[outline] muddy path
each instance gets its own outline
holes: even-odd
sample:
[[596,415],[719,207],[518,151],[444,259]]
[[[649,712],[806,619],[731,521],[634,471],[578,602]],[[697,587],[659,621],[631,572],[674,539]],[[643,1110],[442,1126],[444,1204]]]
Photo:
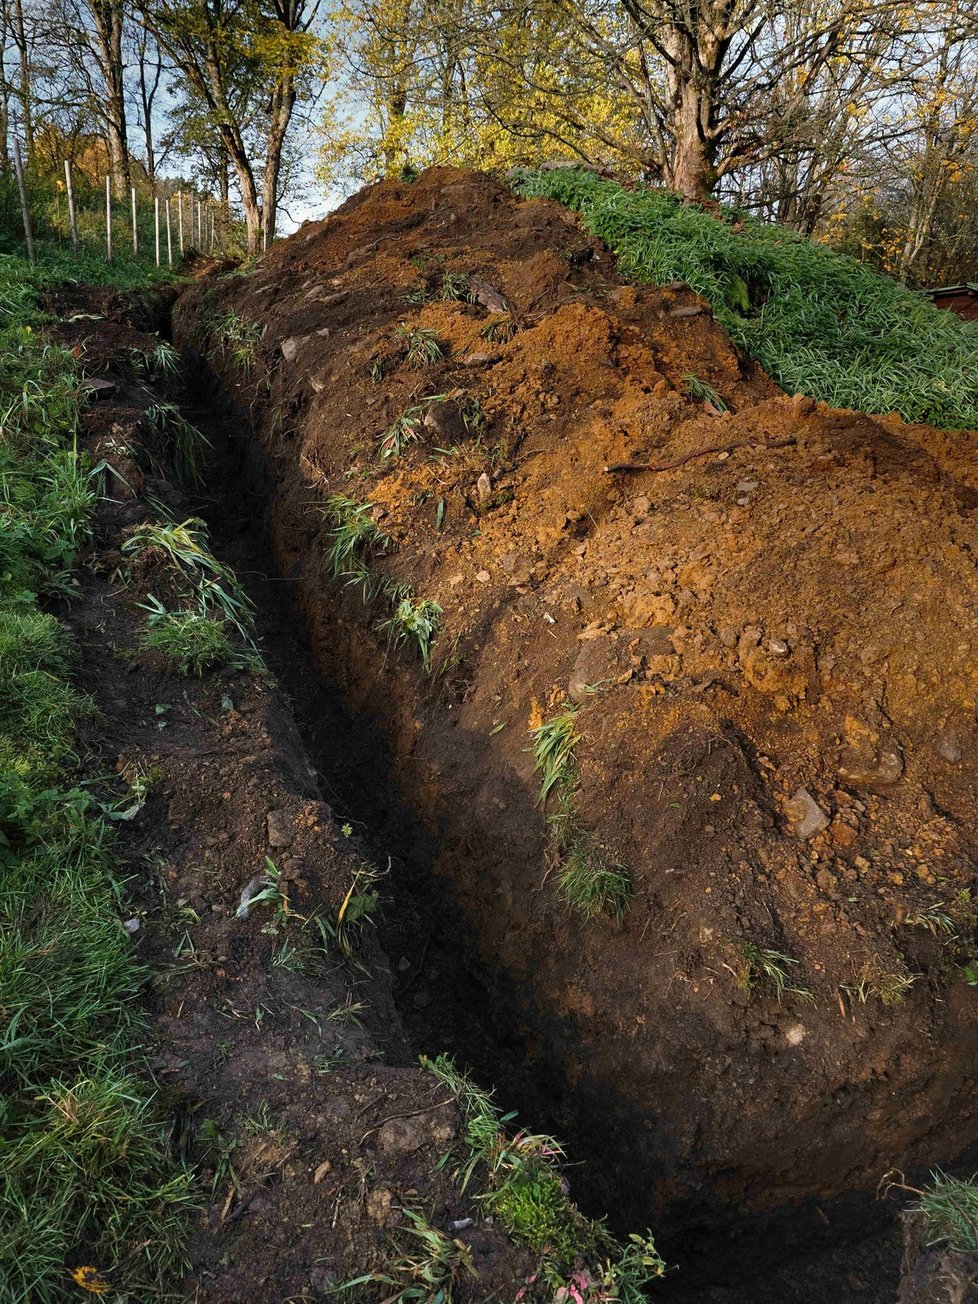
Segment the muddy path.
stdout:
[[534,1004],[526,987],[483,954],[478,922],[437,867],[445,840],[425,827],[397,779],[397,765],[380,719],[352,706],[342,688],[318,667],[298,601],[297,581],[279,573],[268,526],[270,474],[254,441],[199,375],[186,411],[210,438],[219,456],[196,508],[209,524],[216,551],[236,571],[255,606],[262,647],[270,668],[286,693],[318,786],[339,820],[349,823],[375,863],[387,867],[377,931],[392,973],[392,994],[412,1055],[451,1052],[528,1127],[543,1128],[567,1143],[573,1194],[589,1216],[606,1219],[618,1235],[650,1222],[673,1271],[654,1296],[681,1304],[819,1304],[830,1297],[844,1304],[893,1304],[900,1274],[900,1233],[896,1202],[881,1205],[870,1193],[808,1203],[771,1217],[683,1201],[666,1211],[649,1195],[656,1176],[633,1164],[634,1139],[645,1123],[626,1102],[582,1093],[571,1068],[580,1051],[573,1028],[556,1027]]

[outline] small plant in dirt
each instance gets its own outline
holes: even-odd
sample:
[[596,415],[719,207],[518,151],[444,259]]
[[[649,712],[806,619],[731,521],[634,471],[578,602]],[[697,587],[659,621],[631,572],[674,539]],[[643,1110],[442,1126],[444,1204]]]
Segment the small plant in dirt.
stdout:
[[410,367],[420,370],[443,361],[446,355],[445,349],[434,330],[422,328],[411,329],[402,325],[397,328],[396,338],[404,352],[405,360]]
[[542,1256],[536,1272],[519,1295],[520,1300],[577,1301],[581,1304],[620,1301],[624,1304],[643,1304],[645,1287],[664,1275],[666,1269],[650,1234],[630,1237],[626,1247],[615,1240],[602,1223],[585,1218],[571,1201],[561,1174],[562,1146],[551,1137],[506,1130],[514,1115],[501,1113],[490,1096],[456,1068],[451,1058],[443,1055],[433,1060],[422,1057],[421,1064],[453,1094],[462,1112],[465,1130],[454,1176],[464,1189],[477,1177],[484,1189],[476,1198],[516,1242]]
[[344,1283],[340,1289],[346,1291],[370,1283],[377,1283],[392,1289],[384,1294],[384,1304],[451,1304],[459,1298],[455,1290],[464,1280],[476,1278],[471,1248],[434,1227],[420,1211],[406,1207],[402,1211],[410,1224],[403,1231],[399,1254],[386,1271],[378,1270]]
[[331,524],[325,561],[331,579],[360,587],[366,601],[379,591],[381,583],[372,573],[372,563],[376,557],[391,549],[392,542],[389,536],[379,529],[372,516],[375,507],[369,502],[359,502],[344,495],[332,495],[324,504],[324,514]]
[[210,447],[210,443],[200,430],[185,418],[175,404],[168,402],[159,402],[146,408],[146,417],[158,430],[173,441],[173,463],[179,478],[199,485],[202,481],[202,465],[206,450]]
[[724,413],[729,411],[729,407],[725,401],[714,388],[695,374],[690,373],[684,376],[683,381],[687,392],[694,398],[704,402],[718,413]]
[[567,788],[573,785],[575,776],[574,753],[579,737],[576,731],[577,707],[569,706],[532,731],[535,769],[541,776],[540,802],[544,805],[555,788]]
[[216,617],[231,626],[246,648],[258,655],[254,640],[254,628],[252,606],[232,571],[216,559],[207,547],[206,528],[198,518],[191,518],[180,524],[171,522],[144,524],[123,542],[121,552],[132,560],[153,551],[167,564],[187,599],[192,600],[199,614]]
[[443,274],[440,297],[444,301],[453,301],[471,303],[476,303],[476,295],[466,274],[447,271]]
[[179,372],[180,360],[179,353],[169,342],[161,340],[154,348],[133,348],[129,350],[130,364],[136,376],[152,384],[158,384],[174,377]]
[[956,936],[957,928],[954,920],[942,901],[937,901],[909,913],[902,919],[905,926],[922,928],[935,937],[942,934],[948,937]]
[[408,406],[384,432],[380,440],[380,451],[382,459],[386,460],[400,456],[408,445],[419,441],[423,425],[425,409],[424,404]]
[[631,896],[630,878],[626,867],[612,862],[589,830],[577,828],[571,835],[564,852],[559,881],[560,892],[567,904],[583,918],[589,920],[603,914],[619,922],[623,917]]
[[770,988],[779,1006],[788,996],[814,1004],[815,996],[807,989],[793,984],[791,980],[791,970],[800,964],[798,960],[774,949],[761,947],[749,942],[741,947],[742,968],[739,978],[740,986],[749,993],[760,985]]
[[902,1004],[920,975],[910,973],[902,962],[888,964],[884,957],[878,954],[871,957],[862,964],[853,981],[840,985],[840,990],[854,1003],[865,1004],[872,998],[878,999],[884,1006],[891,1007]]
[[480,336],[489,343],[505,343],[515,337],[519,328],[514,318],[509,314],[491,317],[480,329]]
[[396,585],[389,590],[393,608],[392,615],[378,625],[378,631],[387,634],[389,643],[396,647],[406,642],[415,647],[421,659],[425,674],[430,673],[432,644],[441,628],[442,608],[438,603],[427,599],[417,599],[408,585]]
[[532,731],[535,768],[541,779],[540,803],[545,806],[552,802],[546,818],[559,868],[559,891],[566,904],[587,921],[604,914],[619,924],[622,920],[631,897],[631,880],[627,868],[612,859],[593,833],[580,824],[574,799],[577,782],[575,751],[580,739],[577,729],[577,706],[568,706]]
[[189,611],[169,611],[151,594],[144,605],[150,614],[139,636],[140,650],[160,654],[182,674],[198,676],[217,666],[232,666],[242,669],[260,669],[260,661],[252,651],[236,647],[232,641],[226,621],[199,612]]
[[932,1172],[930,1186],[918,1191],[918,1200],[911,1208],[923,1214],[925,1224],[927,1244],[943,1244],[960,1254],[978,1254],[978,1187],[975,1176],[967,1180],[953,1177],[940,1170]]
[[258,323],[240,316],[234,309],[229,309],[213,321],[211,333],[216,342],[210,353],[211,361],[220,353],[231,370],[242,378],[250,377],[258,356],[258,349],[264,334],[264,327]]

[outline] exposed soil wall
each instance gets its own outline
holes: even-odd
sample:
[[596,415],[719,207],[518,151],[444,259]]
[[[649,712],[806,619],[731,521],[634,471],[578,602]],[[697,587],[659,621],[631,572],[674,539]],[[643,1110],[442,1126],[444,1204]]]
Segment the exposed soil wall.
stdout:
[[[486,176],[436,170],[412,186],[383,183],[273,249],[250,275],[225,277],[182,296],[174,334],[259,446],[245,456],[320,666],[386,730],[407,800],[440,844],[437,871],[476,927],[484,961],[513,994],[508,1051],[529,1095],[599,1168],[592,1195],[606,1209],[680,1229],[725,1210],[782,1211],[784,1232],[802,1227],[799,1205],[872,1190],[885,1168],[948,1161],[978,1136],[974,1086],[978,993],[963,980],[974,943],[976,790],[974,509],[976,436],[906,426],[787,397],[734,351],[701,302],[680,286],[644,290],[620,283],[607,256],[554,204],[520,201]],[[622,925],[576,919],[560,903],[528,733],[568,700],[578,701],[578,815],[611,857],[629,868],[635,893]],[[431,677],[376,629],[377,611],[327,576],[327,496],[340,492],[365,502],[396,545],[376,568],[444,609]],[[254,367],[235,360],[219,322],[228,309],[265,330]],[[398,325],[434,331],[446,356],[422,371],[410,366]],[[380,458],[383,433],[412,406],[429,418],[399,457]],[[776,952],[794,989],[781,995],[748,961]],[[684,377],[706,381],[731,410],[691,397]],[[604,467],[627,461],[673,469],[605,474]],[[504,310],[508,340],[487,339],[483,329]],[[443,301],[447,273],[475,302]],[[491,1078],[499,1042],[484,1049],[480,1071]]]

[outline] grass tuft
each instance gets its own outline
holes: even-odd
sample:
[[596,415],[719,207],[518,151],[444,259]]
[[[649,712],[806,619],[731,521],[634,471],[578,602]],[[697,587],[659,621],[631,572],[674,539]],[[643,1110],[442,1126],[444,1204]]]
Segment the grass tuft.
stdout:
[[978,1254],[978,1186],[974,1177],[968,1180],[953,1177],[936,1169],[931,1175],[932,1185],[919,1193],[919,1199],[911,1208],[924,1214],[927,1241],[930,1245],[945,1244],[954,1251],[965,1254]]

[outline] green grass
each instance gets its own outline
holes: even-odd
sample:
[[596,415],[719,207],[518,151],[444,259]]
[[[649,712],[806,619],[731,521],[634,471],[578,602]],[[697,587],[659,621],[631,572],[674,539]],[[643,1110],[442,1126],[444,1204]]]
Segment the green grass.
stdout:
[[483,1189],[476,1198],[514,1241],[541,1256],[537,1276],[550,1289],[547,1298],[619,1301],[623,1304],[644,1304],[646,1287],[665,1274],[665,1264],[656,1250],[650,1233],[630,1237],[626,1246],[618,1242],[601,1222],[584,1217],[570,1198],[561,1172],[562,1146],[548,1136],[508,1130],[515,1115],[500,1112],[490,1094],[480,1089],[444,1054],[432,1061],[422,1057],[422,1065],[450,1090],[463,1113],[464,1136],[454,1175],[464,1188],[478,1176]]
[[749,993],[759,985],[768,986],[780,1006],[788,996],[813,1004],[815,997],[809,990],[792,984],[791,971],[799,964],[799,960],[773,949],[760,947],[753,943],[745,943],[742,948],[743,965],[740,980],[741,986]]
[[179,1280],[192,1203],[190,1178],[170,1156],[167,1123],[157,1107],[142,1048],[147,1037],[138,995],[145,976],[122,924],[111,823],[89,789],[79,786],[73,771],[76,720],[91,707],[67,680],[73,654],[67,628],[38,605],[47,591],[67,587],[73,560],[88,538],[97,478],[74,443],[79,378],[68,355],[46,346],[38,333],[37,288],[52,272],[49,266],[31,280],[23,259],[0,259],[0,411],[4,412],[0,457],[0,895],[0,1297],[12,1304],[44,1304],[80,1296],[68,1273],[91,1267],[132,1298],[158,1299]]
[[330,579],[361,588],[365,601],[375,595],[379,583],[371,570],[373,559],[393,546],[389,536],[379,529],[372,517],[373,504],[366,502],[361,503],[344,495],[333,495],[325,502],[324,515],[330,524],[329,543],[325,560]]
[[603,914],[618,922],[622,920],[631,897],[631,881],[627,868],[612,861],[588,829],[575,828],[565,845],[559,880],[560,892],[567,905],[587,921]]
[[738,346],[757,359],[788,393],[801,392],[838,406],[874,413],[898,412],[904,419],[950,428],[978,428],[978,329],[865,265],[802,236],[727,209],[716,215],[668,192],[640,187],[628,190],[575,168],[544,173],[526,173],[516,185],[521,196],[554,198],[578,211],[587,230],[617,253],[622,274],[653,283],[685,282],[709,301],[717,319]]
[[213,319],[210,329],[213,339],[211,357],[221,354],[231,370],[243,378],[249,378],[257,360],[259,346],[264,335],[264,327],[254,321],[243,317],[232,308]]
[[574,751],[579,739],[576,729],[577,707],[569,706],[532,731],[533,749],[536,771],[541,777],[540,801],[544,805],[555,788],[567,787],[573,783],[575,771],[574,762]]
[[405,359],[408,365],[415,369],[423,369],[444,360],[446,351],[434,330],[419,328],[411,329],[399,325],[395,334],[404,351]]
[[378,625],[379,631],[386,633],[390,642],[395,647],[407,642],[418,651],[425,674],[430,673],[432,644],[441,628],[442,607],[432,600],[416,598],[408,585],[397,585],[387,589],[393,608],[392,615]]
[[140,650],[158,653],[182,674],[199,676],[208,670],[221,666],[256,669],[260,665],[254,653],[237,647],[232,640],[227,623],[223,620],[192,611],[168,611],[157,602],[139,636]]
[[912,1207],[924,1214],[927,1244],[945,1244],[952,1250],[965,1254],[978,1254],[978,1186],[974,1178],[965,1180],[953,1177],[937,1169],[931,1175],[931,1186],[920,1192],[918,1201]]
[[210,443],[200,430],[185,418],[176,404],[160,400],[146,409],[146,417],[171,443],[171,460],[178,477],[185,482],[200,485],[203,481],[203,460],[207,449],[211,447]]

